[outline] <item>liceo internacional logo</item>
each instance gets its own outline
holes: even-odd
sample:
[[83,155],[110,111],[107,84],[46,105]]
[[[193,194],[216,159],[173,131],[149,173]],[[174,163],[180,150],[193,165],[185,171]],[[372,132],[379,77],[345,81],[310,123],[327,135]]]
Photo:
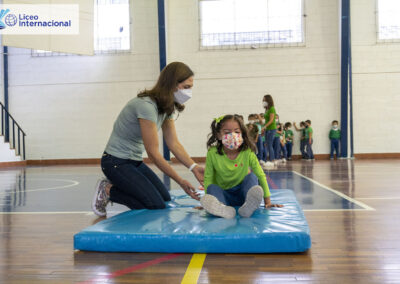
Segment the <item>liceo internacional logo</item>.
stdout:
[[6,5],[2,4],[0,12],[0,34],[24,34],[28,35],[39,34],[49,34],[53,35],[58,34],[79,34],[79,5],[75,4],[22,4]]

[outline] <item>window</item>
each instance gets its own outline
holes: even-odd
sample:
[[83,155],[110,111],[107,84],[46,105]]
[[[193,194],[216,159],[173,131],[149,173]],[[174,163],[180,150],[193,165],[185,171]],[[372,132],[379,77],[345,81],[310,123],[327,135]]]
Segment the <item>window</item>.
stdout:
[[378,0],[377,7],[378,11],[377,16],[378,14],[378,41],[384,42],[389,41],[400,41],[400,0]]
[[[95,53],[112,53],[125,52],[130,50],[130,23],[129,0],[95,0],[94,15],[94,47]],[[32,55],[37,56],[67,55],[69,54],[38,50],[32,50]]]
[[213,49],[247,47],[255,48],[260,47],[293,45],[297,46],[304,43],[303,29],[304,25],[303,6],[303,0],[200,0],[200,26],[201,34],[200,45],[202,49]]

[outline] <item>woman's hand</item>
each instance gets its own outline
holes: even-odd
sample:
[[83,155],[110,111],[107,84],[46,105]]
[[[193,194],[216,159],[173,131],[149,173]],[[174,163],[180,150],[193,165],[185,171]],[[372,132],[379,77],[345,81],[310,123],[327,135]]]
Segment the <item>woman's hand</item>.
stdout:
[[196,178],[203,187],[204,185],[204,174],[205,170],[204,168],[199,166],[195,166],[193,170],[192,171]]
[[271,197],[266,197],[264,198],[265,208],[267,209],[271,209],[269,208],[275,207],[279,208],[284,207],[284,205],[278,204],[272,204],[270,198]]
[[182,180],[178,182],[178,183],[185,192],[192,198],[196,200],[200,200],[200,195],[195,189],[189,181],[182,179]]

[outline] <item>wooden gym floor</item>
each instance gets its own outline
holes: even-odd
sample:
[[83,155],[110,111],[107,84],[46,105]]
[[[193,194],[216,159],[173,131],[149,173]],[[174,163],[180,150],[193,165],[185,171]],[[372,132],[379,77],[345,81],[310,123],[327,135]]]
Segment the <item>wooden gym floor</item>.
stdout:
[[[14,168],[0,169],[0,283],[197,283],[400,283],[400,161],[393,159],[386,160],[294,161],[268,173],[268,180],[271,188],[289,188],[294,190],[299,201],[303,208],[311,230],[312,246],[308,252],[297,254],[207,254],[107,253],[73,251],[73,235],[88,226],[102,220],[91,213],[90,205],[95,183],[101,173],[98,166],[65,166]],[[122,206],[116,205],[107,207],[111,216],[127,209]],[[183,166],[173,166],[195,184],[194,180]],[[171,188],[179,188],[172,181]]]

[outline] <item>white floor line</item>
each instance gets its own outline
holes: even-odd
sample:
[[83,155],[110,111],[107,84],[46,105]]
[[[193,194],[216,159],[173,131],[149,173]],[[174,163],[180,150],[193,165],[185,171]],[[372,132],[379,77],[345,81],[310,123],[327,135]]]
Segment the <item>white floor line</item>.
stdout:
[[[42,215],[61,214],[84,214],[90,216],[90,215],[97,216],[91,211],[69,211],[61,212],[63,211],[59,211],[57,212],[0,212],[0,215],[28,215],[30,214],[35,215],[44,214]],[[118,214],[119,213],[126,212],[124,211],[108,211],[106,212],[110,215]]]
[[[322,184],[314,180],[299,173],[295,171],[291,171],[294,173],[310,181],[327,190],[332,192],[345,199],[358,205],[363,208],[365,209],[363,210],[375,211],[375,209],[367,205],[362,202],[356,200],[340,192]],[[355,209],[351,209],[349,210],[353,210]],[[329,210],[325,210],[323,211],[327,211]]]
[[400,197],[367,197],[363,198],[361,197],[356,199],[371,200],[395,200],[400,199]]
[[312,212],[327,212],[325,211],[332,212],[346,212],[361,211],[365,212],[366,211],[371,211],[376,209],[373,209],[341,209],[303,209],[303,211]]
[[[59,189],[63,189],[75,186],[79,184],[79,182],[78,181],[61,179],[39,179],[42,180],[54,180],[58,181],[71,182],[72,184],[62,186],[58,186],[54,187],[44,188],[28,190],[22,190],[22,192],[31,192],[42,191]],[[0,195],[9,195],[10,193],[14,193],[14,191],[10,192],[0,192]]]

